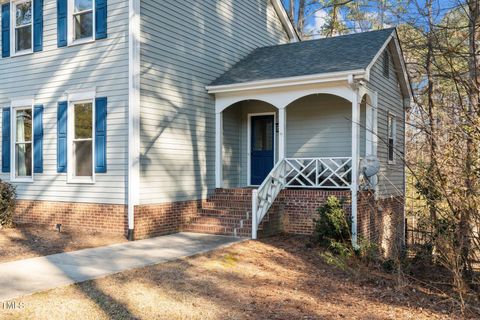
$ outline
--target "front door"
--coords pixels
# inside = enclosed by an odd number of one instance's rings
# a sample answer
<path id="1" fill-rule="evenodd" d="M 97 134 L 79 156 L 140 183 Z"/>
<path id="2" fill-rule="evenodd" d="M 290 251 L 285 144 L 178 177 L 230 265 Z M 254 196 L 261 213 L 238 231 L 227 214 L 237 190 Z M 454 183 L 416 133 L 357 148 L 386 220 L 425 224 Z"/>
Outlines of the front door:
<path id="1" fill-rule="evenodd" d="M 261 185 L 274 166 L 274 115 L 263 115 L 259 116 L 251 116 L 251 148 L 250 152 L 251 156 L 251 185 Z"/>

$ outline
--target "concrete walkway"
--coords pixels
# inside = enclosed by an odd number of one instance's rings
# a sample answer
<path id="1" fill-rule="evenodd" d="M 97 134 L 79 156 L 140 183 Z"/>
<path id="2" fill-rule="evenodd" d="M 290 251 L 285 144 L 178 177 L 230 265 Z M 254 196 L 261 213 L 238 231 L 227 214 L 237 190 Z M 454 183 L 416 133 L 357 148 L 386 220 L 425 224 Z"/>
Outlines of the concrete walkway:
<path id="1" fill-rule="evenodd" d="M 112 274 L 132 269 L 161 263 L 206 252 L 233 244 L 243 240 L 238 238 L 190 233 L 180 233 L 172 235 L 133 242 L 52 255 L 43 257 L 21 260 L 0 264 L 0 301 L 15 299 L 22 296 L 75 283 L 102 277 Z"/>

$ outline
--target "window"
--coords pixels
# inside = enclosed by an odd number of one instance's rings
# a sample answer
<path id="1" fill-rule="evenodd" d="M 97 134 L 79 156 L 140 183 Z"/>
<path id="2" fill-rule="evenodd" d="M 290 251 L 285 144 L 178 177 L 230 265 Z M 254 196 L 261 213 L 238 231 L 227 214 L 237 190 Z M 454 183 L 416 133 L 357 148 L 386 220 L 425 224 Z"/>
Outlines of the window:
<path id="1" fill-rule="evenodd" d="M 72 28 L 72 43 L 81 42 L 93 40 L 94 28 L 94 0 L 69 0 L 71 4 Z"/>
<path id="2" fill-rule="evenodd" d="M 33 14 L 32 1 L 30 0 L 22 0 L 20 1 L 12 2 L 12 15 L 13 19 L 11 19 L 13 24 L 12 29 L 12 45 L 14 49 L 16 54 L 23 53 L 28 53 L 32 52 L 32 44 L 33 40 L 32 23 Z"/>
<path id="3" fill-rule="evenodd" d="M 391 164 L 392 163 L 394 162 L 395 154 L 396 134 L 396 117 L 390 114 L 388 116 L 387 132 L 388 130 L 388 160 Z"/>
<path id="4" fill-rule="evenodd" d="M 70 141 L 69 145 L 70 153 L 69 152 L 70 157 L 68 161 L 69 169 L 69 180 L 75 183 L 80 182 L 89 183 L 93 183 L 94 169 L 93 165 L 94 149 L 94 127 L 93 123 L 94 105 L 93 100 L 87 100 L 70 102 L 68 118 L 69 120 L 69 124 L 68 133 Z"/>
<path id="5" fill-rule="evenodd" d="M 13 162 L 14 170 L 12 170 L 12 180 L 17 181 L 31 181 L 33 177 L 33 114 L 32 105 L 16 107 L 13 108 L 13 135 L 14 139 L 13 152 Z"/>
<path id="6" fill-rule="evenodd" d="M 390 58 L 389 53 L 387 48 L 385 52 L 384 51 L 383 64 L 383 75 L 388 78 L 389 77 L 390 65 Z"/>

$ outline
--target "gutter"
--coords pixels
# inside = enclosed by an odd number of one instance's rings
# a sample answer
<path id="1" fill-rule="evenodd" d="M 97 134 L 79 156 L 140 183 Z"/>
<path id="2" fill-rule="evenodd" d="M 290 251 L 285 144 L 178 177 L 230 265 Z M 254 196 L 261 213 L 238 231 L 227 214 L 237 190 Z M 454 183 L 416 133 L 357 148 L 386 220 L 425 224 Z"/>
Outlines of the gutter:
<path id="1" fill-rule="evenodd" d="M 206 86 L 206 90 L 211 94 L 242 91 L 275 88 L 299 85 L 304 85 L 340 81 L 349 81 L 350 77 L 356 80 L 365 78 L 367 74 L 365 70 L 359 69 L 360 70 L 355 70 L 317 74 L 303 76 L 287 77 L 283 78 L 262 80 L 239 83 L 220 85 L 214 85 Z"/>

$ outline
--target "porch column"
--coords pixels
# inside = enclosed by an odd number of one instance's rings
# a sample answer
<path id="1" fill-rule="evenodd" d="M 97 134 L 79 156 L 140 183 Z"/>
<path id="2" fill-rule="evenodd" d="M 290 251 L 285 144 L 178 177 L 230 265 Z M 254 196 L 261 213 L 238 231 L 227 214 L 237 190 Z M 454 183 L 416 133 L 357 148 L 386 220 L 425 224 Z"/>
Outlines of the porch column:
<path id="1" fill-rule="evenodd" d="M 286 108 L 281 108 L 278 110 L 279 114 L 279 147 L 278 158 L 278 162 L 282 161 L 286 156 Z"/>
<path id="2" fill-rule="evenodd" d="M 215 170 L 216 184 L 216 188 L 222 188 L 223 184 L 223 154 L 222 156 L 223 150 L 223 116 L 222 112 L 217 112 L 215 117 L 216 121 L 216 131 L 215 129 L 216 141 L 215 153 L 216 155 Z"/>
<path id="3" fill-rule="evenodd" d="M 352 102 L 352 165 L 351 198 L 352 203 L 351 204 L 352 230 L 352 244 L 356 249 L 357 245 L 357 210 L 358 188 L 358 177 L 359 155 L 359 148 L 360 124 L 360 109 L 359 111 L 360 106 L 358 102 L 358 91 L 356 88 L 353 93 Z"/>
<path id="4" fill-rule="evenodd" d="M 366 155 L 377 156 L 377 98 L 376 93 L 369 94 L 369 99 L 367 99 L 366 108 Z"/>

